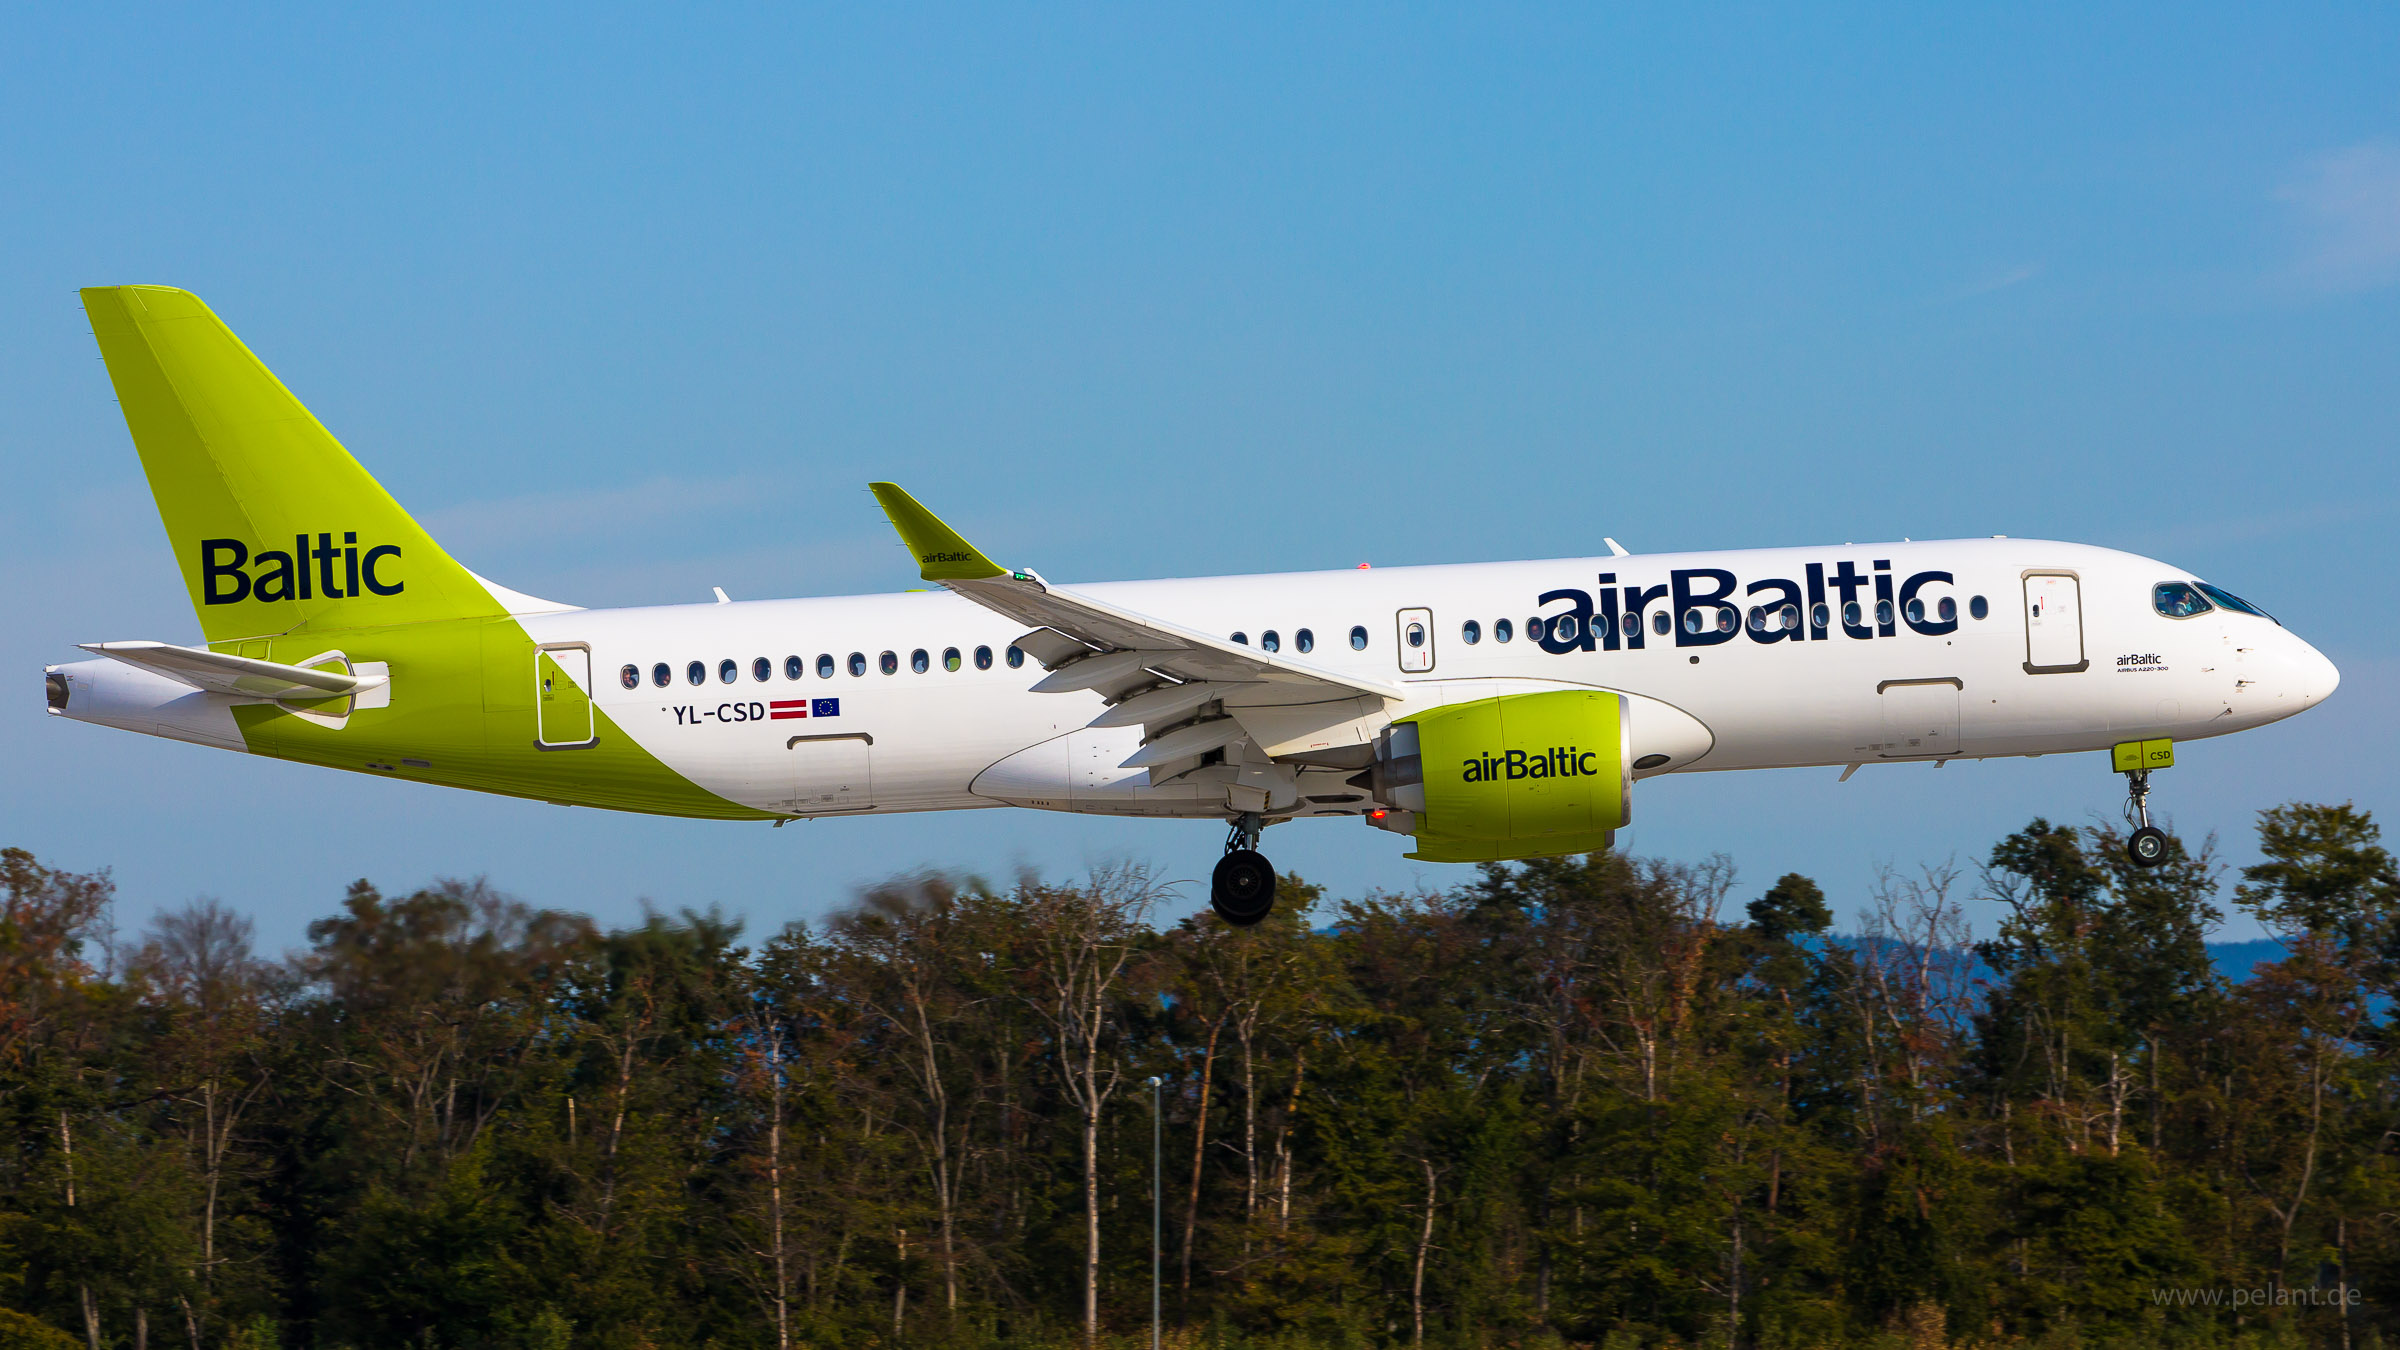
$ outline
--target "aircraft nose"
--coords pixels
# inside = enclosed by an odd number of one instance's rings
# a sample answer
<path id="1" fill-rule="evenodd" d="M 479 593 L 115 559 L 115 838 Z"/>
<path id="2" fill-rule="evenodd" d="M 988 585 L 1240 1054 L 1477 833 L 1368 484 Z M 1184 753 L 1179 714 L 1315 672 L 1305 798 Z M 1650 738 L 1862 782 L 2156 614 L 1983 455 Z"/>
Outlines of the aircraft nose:
<path id="1" fill-rule="evenodd" d="M 2340 683 L 2340 671 L 2328 658 L 2306 641 L 2295 636 L 2290 639 L 2294 648 L 2293 662 L 2298 674 L 2298 695 L 2304 707 L 2313 706 L 2331 695 Z"/>

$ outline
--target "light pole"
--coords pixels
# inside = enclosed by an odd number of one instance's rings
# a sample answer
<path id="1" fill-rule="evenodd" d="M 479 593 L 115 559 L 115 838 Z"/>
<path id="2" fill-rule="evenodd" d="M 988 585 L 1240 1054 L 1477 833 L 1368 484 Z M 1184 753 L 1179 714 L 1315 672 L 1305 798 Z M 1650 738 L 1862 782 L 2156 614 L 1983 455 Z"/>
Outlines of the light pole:
<path id="1" fill-rule="evenodd" d="M 1161 1336 L 1161 1222 L 1162 1206 L 1161 1161 L 1162 1117 L 1160 1092 L 1163 1080 L 1159 1075 L 1147 1079 L 1153 1094 L 1153 1239 L 1152 1320 L 1152 1350 L 1160 1350 Z"/>

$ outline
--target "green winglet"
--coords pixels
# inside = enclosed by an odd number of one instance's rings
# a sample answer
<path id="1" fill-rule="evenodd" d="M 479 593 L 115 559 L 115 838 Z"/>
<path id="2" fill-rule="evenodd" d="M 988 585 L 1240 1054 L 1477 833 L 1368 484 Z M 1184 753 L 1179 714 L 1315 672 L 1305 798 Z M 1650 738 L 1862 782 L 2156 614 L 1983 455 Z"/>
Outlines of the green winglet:
<path id="1" fill-rule="evenodd" d="M 919 563 L 923 580 L 934 581 L 983 579 L 1006 574 L 1006 569 L 1000 568 L 896 484 L 876 481 L 868 485 L 906 546 Z"/>

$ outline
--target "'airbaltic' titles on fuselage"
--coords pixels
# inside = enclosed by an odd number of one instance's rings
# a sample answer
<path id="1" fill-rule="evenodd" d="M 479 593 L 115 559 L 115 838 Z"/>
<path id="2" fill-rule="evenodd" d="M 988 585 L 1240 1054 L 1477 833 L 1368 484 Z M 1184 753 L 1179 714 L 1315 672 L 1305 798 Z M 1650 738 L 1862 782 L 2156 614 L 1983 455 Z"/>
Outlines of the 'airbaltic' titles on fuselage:
<path id="1" fill-rule="evenodd" d="M 1643 649 L 1652 633 L 1651 615 L 1667 615 L 1675 647 L 1717 646 L 1745 632 L 1758 643 L 1828 640 L 1836 629 L 1854 640 L 1896 636 L 1901 625 L 1923 636 L 1942 636 L 1957 631 L 1956 600 L 1947 590 L 1955 580 L 1949 571 L 1922 571 L 1895 581 L 1888 560 L 1874 560 L 1871 572 L 1861 573 L 1853 561 L 1807 564 L 1802 581 L 1768 577 L 1742 586 L 1732 571 L 1715 568 L 1673 569 L 1666 584 L 1618 586 L 1616 573 L 1600 573 L 1598 596 L 1577 588 L 1544 592 L 1537 602 L 1545 607 L 1563 603 L 1569 608 L 1544 615 L 1535 640 L 1547 652 Z M 1758 611 L 1760 622 L 1744 622 L 1745 609 Z"/>
<path id="2" fill-rule="evenodd" d="M 331 532 L 318 533 L 312 548 L 308 534 L 295 534 L 293 551 L 262 550 L 253 557 L 244 542 L 226 537 L 200 541 L 204 604 L 233 604 L 246 600 L 273 601 L 352 598 L 364 593 L 382 596 L 400 595 L 406 583 L 379 574 L 379 564 L 401 557 L 401 548 L 386 544 L 359 550 L 356 532 L 345 531 L 337 545 Z"/>

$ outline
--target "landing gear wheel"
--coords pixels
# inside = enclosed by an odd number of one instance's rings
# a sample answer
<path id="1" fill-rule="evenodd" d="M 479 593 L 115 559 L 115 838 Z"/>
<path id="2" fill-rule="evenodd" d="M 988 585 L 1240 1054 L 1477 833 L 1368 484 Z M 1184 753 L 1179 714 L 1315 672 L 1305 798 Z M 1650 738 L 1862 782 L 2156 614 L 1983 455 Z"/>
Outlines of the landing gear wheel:
<path id="1" fill-rule="evenodd" d="M 2165 861 L 2169 850 L 2168 835 L 2151 825 L 2147 805 L 2150 772 L 2145 769 L 2125 770 L 2129 793 L 2126 813 L 2127 823 L 2137 826 L 2126 839 L 2127 852 L 2133 864 L 2142 868 L 2156 867 Z"/>
<path id="2" fill-rule="evenodd" d="M 1211 903 L 1216 913 L 1229 924 L 1245 927 L 1258 923 L 1270 913 L 1273 907 L 1276 879 L 1272 866 L 1264 856 L 1251 849 L 1236 849 L 1225 854 L 1215 868 L 1212 878 Z"/>

